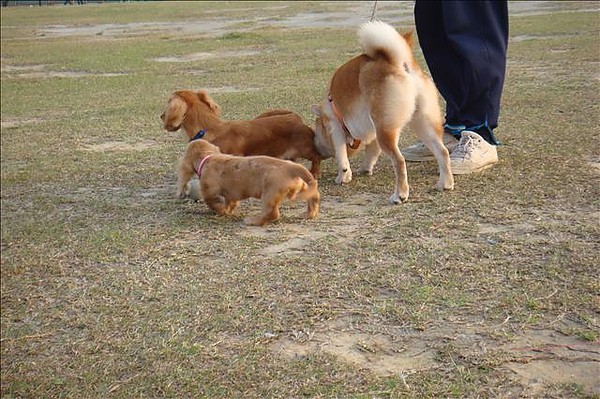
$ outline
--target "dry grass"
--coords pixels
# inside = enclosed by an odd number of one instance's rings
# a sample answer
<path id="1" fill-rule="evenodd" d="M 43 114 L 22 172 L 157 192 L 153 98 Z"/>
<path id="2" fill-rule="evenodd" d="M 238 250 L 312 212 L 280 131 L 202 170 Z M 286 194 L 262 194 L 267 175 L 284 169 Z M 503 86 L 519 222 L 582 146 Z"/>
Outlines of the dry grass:
<path id="1" fill-rule="evenodd" d="M 441 194 L 433 190 L 437 172 L 435 164 L 409 164 L 411 198 L 401 206 L 387 205 L 393 174 L 389 162 L 382 157 L 372 177 L 359 177 L 348 186 L 334 186 L 335 162 L 326 160 L 321 183 L 322 211 L 317 222 L 299 219 L 303 204 L 286 204 L 281 221 L 264 229 L 244 227 L 242 217 L 257 210 L 257 201 L 244 202 L 234 218 L 215 218 L 204 204 L 175 199 L 175 164 L 185 145 L 181 139 L 161 131 L 159 116 L 169 94 L 176 89 L 208 88 L 228 119 L 250 118 L 270 107 L 288 107 L 310 120 L 309 106 L 319 101 L 332 70 L 358 50 L 354 26 L 336 26 L 348 9 L 368 20 L 371 3 L 189 3 L 92 4 L 84 7 L 7 8 L 2 10 L 2 190 L 1 397 L 597 397 L 599 364 L 599 194 L 598 8 L 596 3 L 542 3 L 534 15 L 513 9 L 508 72 L 499 139 L 500 164 L 478 175 L 456 177 L 456 191 Z M 400 30 L 411 26 L 410 4 L 383 4 L 378 12 L 382 20 L 398 20 Z M 156 59 L 199 53 L 227 55 L 187 62 L 161 62 Z M 312 12 L 304 27 L 284 27 L 295 15 Z M 413 141 L 408 133 L 402 139 L 403 146 Z M 314 24 L 322 16 L 330 25 Z"/>

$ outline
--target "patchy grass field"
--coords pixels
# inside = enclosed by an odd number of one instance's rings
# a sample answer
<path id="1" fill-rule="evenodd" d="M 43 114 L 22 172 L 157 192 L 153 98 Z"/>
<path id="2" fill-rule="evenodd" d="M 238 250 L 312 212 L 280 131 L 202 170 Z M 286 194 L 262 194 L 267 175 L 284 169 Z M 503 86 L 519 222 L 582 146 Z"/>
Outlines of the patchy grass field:
<path id="1" fill-rule="evenodd" d="M 387 159 L 382 157 L 372 177 L 359 177 L 347 186 L 334 186 L 335 162 L 326 160 L 321 181 L 322 211 L 317 222 L 299 219 L 304 204 L 284 205 L 282 220 L 266 228 L 244 227 L 243 217 L 260 209 L 257 201 L 244 202 L 233 218 L 214 217 L 205 205 L 175 198 L 175 165 L 186 144 L 180 136 L 162 132 L 159 116 L 172 90 L 206 88 L 222 107 L 225 119 L 251 118 L 271 107 L 285 107 L 297 111 L 312 125 L 309 106 L 320 101 L 333 69 L 360 51 L 355 28 L 370 18 L 373 2 L 143 3 L 3 8 L 1 16 L 1 228 L 1 398 L 48 397 L 599 397 L 600 393 L 600 287 L 598 269 L 600 262 L 599 3 L 563 2 L 511 3 L 511 42 L 499 140 L 499 164 L 483 173 L 456 177 L 455 192 L 435 192 L 436 164 L 408 164 L 411 197 L 406 205 L 389 206 L 393 172 Z M 402 30 L 412 27 L 412 3 L 381 3 L 377 16 Z M 414 141 L 407 131 L 400 144 Z"/>

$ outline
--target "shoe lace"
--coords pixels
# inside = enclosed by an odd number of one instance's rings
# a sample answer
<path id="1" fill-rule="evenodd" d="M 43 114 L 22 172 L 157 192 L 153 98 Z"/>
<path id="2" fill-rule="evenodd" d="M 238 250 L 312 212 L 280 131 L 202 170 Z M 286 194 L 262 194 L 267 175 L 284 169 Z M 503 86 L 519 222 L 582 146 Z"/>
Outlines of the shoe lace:
<path id="1" fill-rule="evenodd" d="M 469 136 L 463 136 L 452 153 L 453 156 L 459 158 L 469 158 L 472 153 L 476 145 L 476 141 L 473 137 Z"/>

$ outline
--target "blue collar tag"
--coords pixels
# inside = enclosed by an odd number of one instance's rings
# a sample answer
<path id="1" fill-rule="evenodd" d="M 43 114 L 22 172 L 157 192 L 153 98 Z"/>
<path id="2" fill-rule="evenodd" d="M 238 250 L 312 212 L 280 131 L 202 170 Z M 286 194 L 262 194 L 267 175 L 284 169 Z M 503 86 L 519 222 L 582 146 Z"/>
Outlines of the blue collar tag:
<path id="1" fill-rule="evenodd" d="M 190 142 L 195 140 L 203 138 L 206 132 L 206 129 L 203 129 L 199 131 L 194 137 L 190 139 Z"/>

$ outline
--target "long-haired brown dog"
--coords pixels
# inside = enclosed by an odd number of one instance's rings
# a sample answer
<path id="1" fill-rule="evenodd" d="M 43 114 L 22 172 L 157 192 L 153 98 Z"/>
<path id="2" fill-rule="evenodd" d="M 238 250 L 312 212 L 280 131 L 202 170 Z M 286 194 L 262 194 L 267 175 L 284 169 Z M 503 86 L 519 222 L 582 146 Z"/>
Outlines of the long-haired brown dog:
<path id="1" fill-rule="evenodd" d="M 316 148 L 314 140 L 314 131 L 304 123 L 299 115 L 288 110 L 278 109 L 268 111 L 251 120 L 224 120 L 220 118 L 220 106 L 203 90 L 199 91 L 181 90 L 173 93 L 170 97 L 161 118 L 167 131 L 176 131 L 180 129 L 192 140 L 202 138 L 218 146 L 223 153 L 242 156 L 257 155 L 265 155 L 285 159 L 294 160 L 301 158 L 311 161 L 311 172 L 315 178 L 319 178 L 321 157 Z"/>
<path id="2" fill-rule="evenodd" d="M 317 148 L 324 158 L 335 156 L 338 164 L 338 174 L 335 181 L 339 184 L 351 182 L 352 174 L 348 158 L 361 143 L 366 150 L 364 161 L 359 171 L 370 174 L 382 150 L 391 160 L 396 178 L 395 189 L 389 201 L 395 204 L 408 200 L 409 192 L 405 160 L 398 147 L 399 135 L 407 125 L 434 154 L 439 166 L 439 179 L 435 187 L 439 190 L 451 190 L 455 186 L 450 167 L 449 153 L 442 141 L 442 118 L 438 101 L 438 94 L 433 81 L 422 72 L 413 56 L 411 34 L 400 35 L 392 26 L 378 21 L 363 24 L 358 32 L 363 54 L 353 58 L 338 68 L 332 76 L 321 106 L 312 106 L 317 117 L 315 134 Z"/>
<path id="3" fill-rule="evenodd" d="M 200 138 L 189 143 L 178 167 L 178 195 L 182 198 L 186 196 L 187 184 L 194 174 L 198 175 L 201 194 L 207 205 L 219 215 L 229 215 L 234 211 L 240 200 L 252 197 L 262 199 L 262 212 L 260 216 L 245 218 L 245 224 L 261 226 L 279 218 L 280 214 L 279 207 L 282 201 L 287 198 L 291 200 L 301 199 L 306 201 L 308 208 L 304 218 L 314 219 L 318 216 L 320 195 L 317 181 L 304 166 L 296 163 L 267 156 L 254 156 L 242 157 L 221 153 L 218 147 Z"/>

